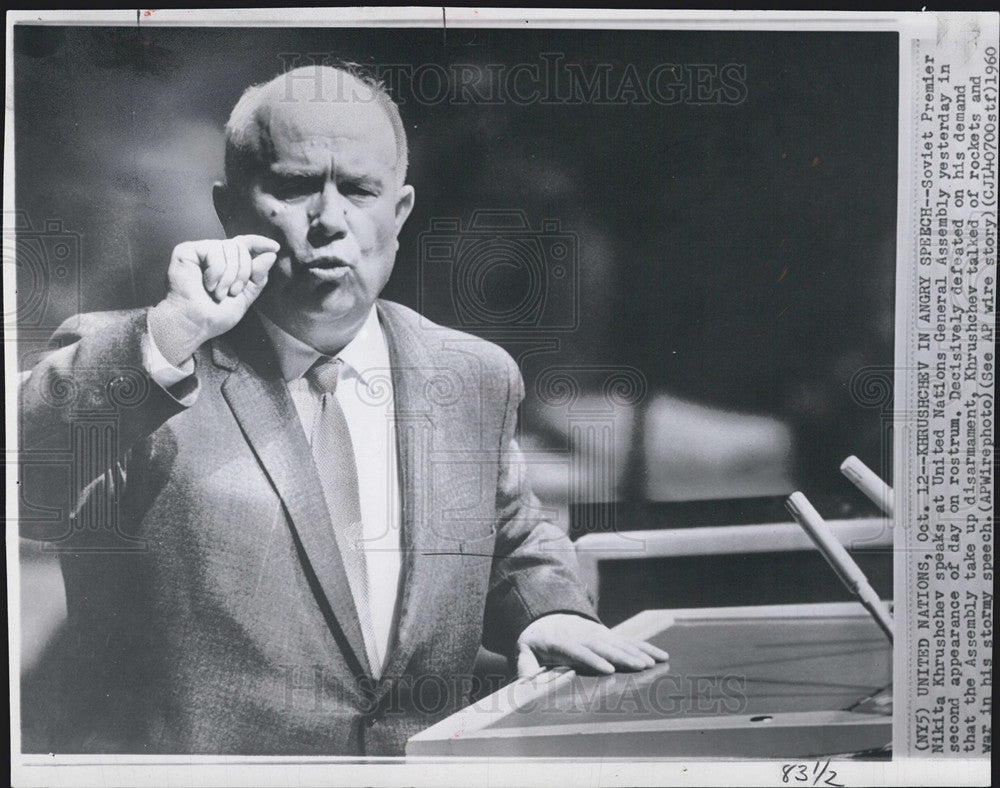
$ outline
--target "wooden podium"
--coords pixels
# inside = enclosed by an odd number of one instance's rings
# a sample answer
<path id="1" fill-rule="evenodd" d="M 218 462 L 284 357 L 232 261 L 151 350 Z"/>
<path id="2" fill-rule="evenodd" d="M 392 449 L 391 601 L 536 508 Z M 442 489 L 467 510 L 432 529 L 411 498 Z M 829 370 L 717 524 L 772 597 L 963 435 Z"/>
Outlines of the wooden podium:
<path id="1" fill-rule="evenodd" d="M 415 736 L 406 746 L 407 756 L 516 756 L 618 758 L 814 758 L 873 750 L 890 744 L 892 736 L 891 695 L 892 646 L 859 603 L 848 603 L 676 610 L 648 610 L 617 626 L 616 631 L 648 640 L 670 653 L 670 662 L 638 673 L 620 673 L 609 676 L 584 676 L 567 669 L 546 670 L 534 678 L 519 680 Z"/>

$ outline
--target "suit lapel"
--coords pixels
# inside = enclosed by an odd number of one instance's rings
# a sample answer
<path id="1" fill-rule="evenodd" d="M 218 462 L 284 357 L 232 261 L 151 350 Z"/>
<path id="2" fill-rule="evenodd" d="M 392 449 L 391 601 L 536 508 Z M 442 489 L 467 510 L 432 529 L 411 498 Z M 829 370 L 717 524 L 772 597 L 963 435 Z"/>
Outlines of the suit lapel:
<path id="1" fill-rule="evenodd" d="M 401 324 L 392 312 L 379 302 L 379 313 L 388 345 L 392 374 L 397 446 L 399 460 L 402 510 L 403 589 L 396 636 L 378 691 L 379 696 L 389 688 L 391 680 L 402 675 L 419 639 L 422 617 L 432 605 L 424 604 L 434 581 L 432 563 L 426 559 L 436 548 L 435 529 L 429 527 L 430 506 L 434 500 L 434 491 L 428 488 L 432 481 L 429 465 L 431 442 L 435 427 L 434 414 L 425 396 L 426 379 L 432 360 L 426 348 L 418 341 L 409 327 Z"/>
<path id="2" fill-rule="evenodd" d="M 242 322 L 239 328 L 213 343 L 213 359 L 218 366 L 232 370 L 222 385 L 222 393 L 257 458 L 282 502 L 314 590 L 334 633 L 356 660 L 354 670 L 371 676 L 358 616 L 308 442 L 267 337 L 257 319 L 251 313 Z"/>

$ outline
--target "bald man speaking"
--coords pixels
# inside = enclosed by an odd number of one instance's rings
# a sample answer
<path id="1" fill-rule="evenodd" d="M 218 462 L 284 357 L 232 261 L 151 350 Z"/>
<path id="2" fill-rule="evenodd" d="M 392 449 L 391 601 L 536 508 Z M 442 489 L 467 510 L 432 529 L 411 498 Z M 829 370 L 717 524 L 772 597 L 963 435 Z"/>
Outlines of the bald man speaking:
<path id="1" fill-rule="evenodd" d="M 166 297 L 152 308 L 78 315 L 55 332 L 51 349 L 21 384 L 22 449 L 54 449 L 86 412 L 113 413 L 116 447 L 105 466 L 78 458 L 82 475 L 70 522 L 35 525 L 25 535 L 60 541 L 74 666 L 65 679 L 67 737 L 61 751 L 401 755 L 407 738 L 467 703 L 473 664 L 481 645 L 517 660 L 521 674 L 559 663 L 598 672 L 643 669 L 667 657 L 652 645 L 620 638 L 600 624 L 575 574 L 572 547 L 560 529 L 545 521 L 525 480 L 514 427 L 524 385 L 512 359 L 496 345 L 426 322 L 407 308 L 378 298 L 393 269 L 400 231 L 414 205 L 415 189 L 406 182 L 407 140 L 397 107 L 378 83 L 352 68 L 308 67 L 246 90 L 226 124 L 226 184 L 216 184 L 214 202 L 227 239 L 181 242 L 169 260 Z M 87 528 L 80 519 L 92 500 L 113 501 L 119 529 Z M 122 397 L 116 386 L 138 369 L 142 396 Z M 72 408 L 52 392 L 69 379 L 76 395 Z"/>

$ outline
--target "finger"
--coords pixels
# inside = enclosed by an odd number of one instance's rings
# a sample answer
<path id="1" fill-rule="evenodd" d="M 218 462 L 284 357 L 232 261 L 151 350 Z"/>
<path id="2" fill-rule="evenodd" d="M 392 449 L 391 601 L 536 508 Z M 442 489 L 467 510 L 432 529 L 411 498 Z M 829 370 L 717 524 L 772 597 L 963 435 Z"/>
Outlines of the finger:
<path id="1" fill-rule="evenodd" d="M 220 301 L 227 296 L 230 287 L 236 279 L 239 271 L 239 255 L 238 246 L 233 240 L 227 239 L 221 244 L 225 262 L 225 270 L 220 279 L 216 287 L 214 292 L 216 299 Z"/>
<path id="2" fill-rule="evenodd" d="M 242 292 L 248 281 L 251 273 L 251 256 L 246 247 L 242 244 L 237 244 L 238 256 L 238 268 L 236 280 L 232 284 L 229 289 L 229 296 L 235 296 Z"/>
<path id="3" fill-rule="evenodd" d="M 647 665 L 651 665 L 653 661 L 651 656 L 638 648 L 638 644 L 634 641 L 616 636 L 610 632 L 606 632 L 604 636 L 599 638 L 595 638 L 587 644 L 593 649 L 598 646 L 603 646 L 625 654 L 634 660 L 638 660 Z"/>
<path id="4" fill-rule="evenodd" d="M 638 648 L 658 662 L 665 662 L 669 660 L 669 653 L 645 641 L 637 641 L 633 644 Z"/>
<path id="5" fill-rule="evenodd" d="M 613 664 L 589 648 L 576 643 L 568 643 L 559 646 L 559 652 L 564 659 L 556 659 L 560 664 L 564 664 L 568 661 L 571 667 L 584 667 L 599 673 L 610 674 L 616 672 Z"/>
<path id="6" fill-rule="evenodd" d="M 266 284 L 269 271 L 276 261 L 277 257 L 276 253 L 272 252 L 266 252 L 253 257 L 251 261 L 251 270 L 250 281 L 254 284 L 261 288 Z"/>
<path id="7" fill-rule="evenodd" d="M 212 242 L 198 249 L 198 255 L 203 267 L 203 284 L 208 294 L 213 294 L 217 288 L 220 280 L 225 271 L 226 263 L 221 247 L 218 243 Z"/>
<path id="8" fill-rule="evenodd" d="M 622 645 L 606 641 L 588 643 L 589 648 L 596 653 L 618 667 L 634 670 L 642 670 L 653 666 L 655 662 L 651 657 L 637 650 L 631 650 Z"/>
<path id="9" fill-rule="evenodd" d="M 649 668 L 656 664 L 656 660 L 650 655 L 638 647 L 637 643 L 630 641 L 625 641 L 614 644 L 626 652 L 635 659 L 640 660 L 644 668 Z"/>
<path id="10" fill-rule="evenodd" d="M 524 644 L 520 644 L 517 662 L 517 673 L 519 678 L 525 678 L 533 676 L 541 671 L 541 667 L 530 646 Z"/>
<path id="11" fill-rule="evenodd" d="M 195 264 L 200 268 L 203 266 L 203 262 L 204 250 L 200 244 L 196 242 L 184 242 L 177 245 L 174 249 L 171 258 Z"/>
<path id="12" fill-rule="evenodd" d="M 272 239 L 264 236 L 252 234 L 236 236 L 232 239 L 247 249 L 252 257 L 269 252 L 277 253 L 280 248 L 280 244 Z"/>

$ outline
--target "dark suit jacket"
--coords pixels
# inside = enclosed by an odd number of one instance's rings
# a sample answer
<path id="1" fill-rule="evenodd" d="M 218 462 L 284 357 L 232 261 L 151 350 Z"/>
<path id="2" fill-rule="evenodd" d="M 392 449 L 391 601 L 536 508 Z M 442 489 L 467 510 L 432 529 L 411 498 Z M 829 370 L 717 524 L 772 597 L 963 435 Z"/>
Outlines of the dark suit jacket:
<path id="1" fill-rule="evenodd" d="M 493 344 L 430 324 L 403 306 L 380 301 L 377 308 L 390 348 L 401 475 L 404 584 L 396 641 L 381 681 L 370 676 L 358 621 L 311 453 L 269 342 L 252 312 L 232 332 L 205 345 L 195 356 L 200 395 L 188 410 L 151 381 L 142 368 L 141 347 L 145 310 L 86 314 L 68 321 L 53 337 L 54 350 L 37 365 L 21 391 L 22 461 L 60 457 L 46 473 L 22 472 L 26 499 L 72 515 L 22 521 L 23 534 L 48 540 L 61 555 L 68 602 L 72 664 L 63 688 L 72 737 L 62 751 L 400 755 L 408 737 L 467 703 L 472 665 L 480 645 L 507 652 L 527 623 L 548 612 L 569 611 L 593 617 L 593 607 L 575 577 L 572 547 L 560 530 L 541 518 L 520 466 L 514 425 L 524 386 L 512 358 Z"/>

